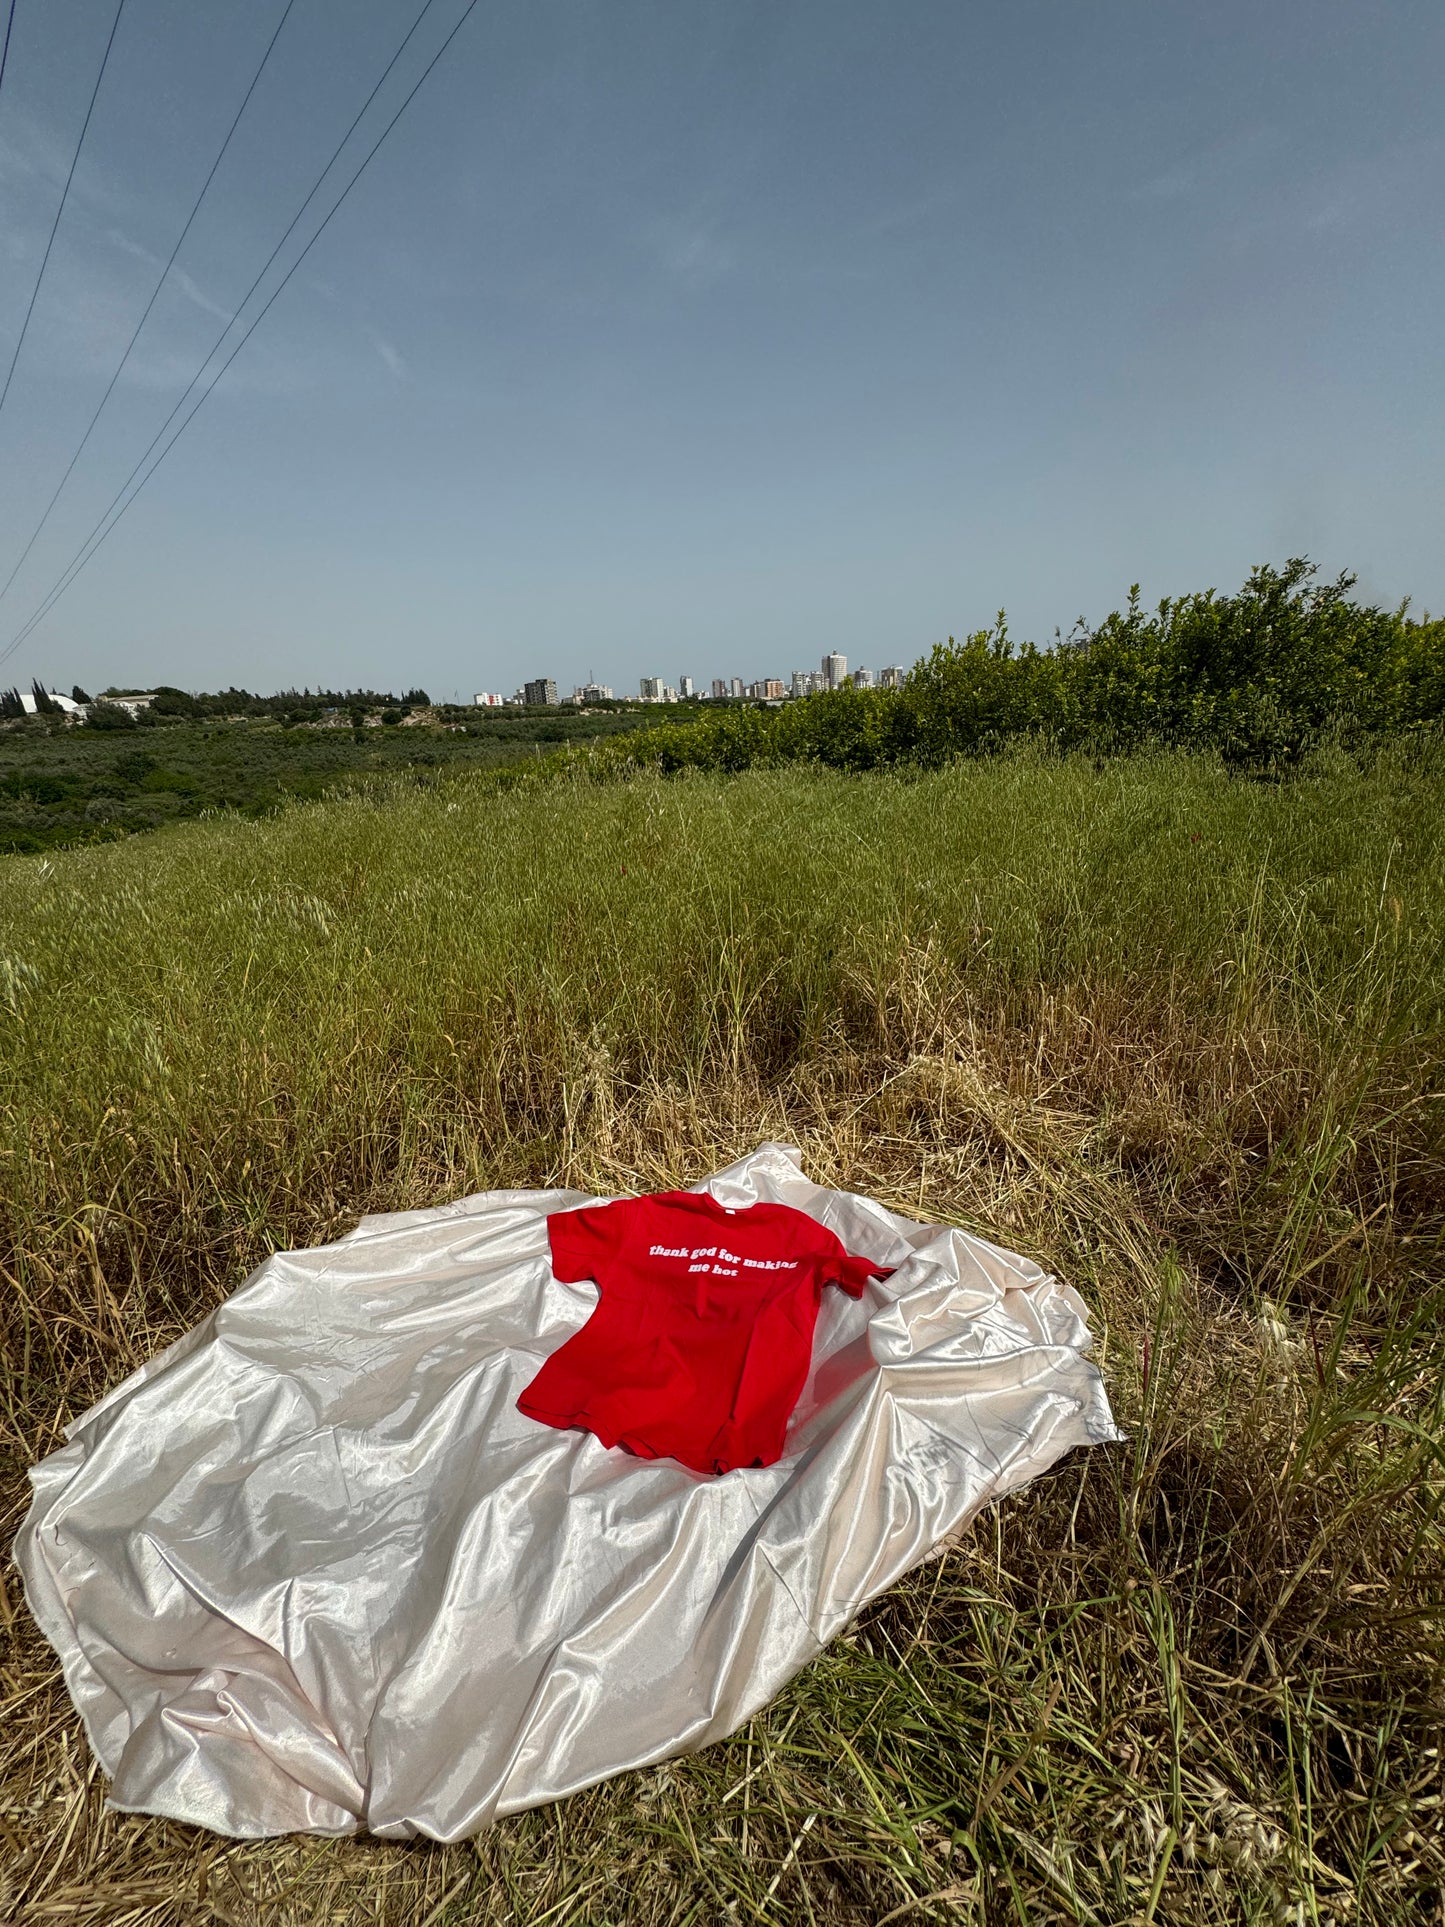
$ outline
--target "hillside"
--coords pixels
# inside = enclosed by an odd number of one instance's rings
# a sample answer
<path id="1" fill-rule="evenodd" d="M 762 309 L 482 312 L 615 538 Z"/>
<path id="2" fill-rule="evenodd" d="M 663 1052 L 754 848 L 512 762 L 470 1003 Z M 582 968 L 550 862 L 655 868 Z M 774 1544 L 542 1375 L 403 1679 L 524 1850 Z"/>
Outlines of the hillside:
<path id="1" fill-rule="evenodd" d="M 357 1841 L 222 1845 L 160 1822 L 107 1815 L 47 1649 L 12 1599 L 2 1746 L 10 1892 L 65 1919 L 100 1882 L 167 1922 L 200 1894 L 218 1919 L 810 1920 L 834 1925 L 904 1919 L 1398 1922 L 1429 1917 L 1445 1879 L 1437 1780 L 1441 1705 L 1442 1069 L 1445 1065 L 1445 760 L 1424 741 L 1354 757 L 1316 750 L 1284 782 L 1241 781 L 1205 755 L 1056 758 L 1029 752 L 868 779 L 799 768 L 667 781 L 376 788 L 312 808 L 0 864 L 0 1266 L 4 1267 L 5 1505 L 19 1519 L 26 1465 L 54 1446 L 63 1423 L 211 1307 L 271 1248 L 334 1237 L 365 1211 L 435 1201 L 491 1185 L 568 1183 L 604 1192 L 690 1182 L 766 1136 L 798 1142 L 811 1173 L 1025 1250 L 1085 1294 L 1126 1444 L 1072 1457 L 880 1602 L 733 1741 L 500 1826 L 473 1846 L 422 1851 Z"/>

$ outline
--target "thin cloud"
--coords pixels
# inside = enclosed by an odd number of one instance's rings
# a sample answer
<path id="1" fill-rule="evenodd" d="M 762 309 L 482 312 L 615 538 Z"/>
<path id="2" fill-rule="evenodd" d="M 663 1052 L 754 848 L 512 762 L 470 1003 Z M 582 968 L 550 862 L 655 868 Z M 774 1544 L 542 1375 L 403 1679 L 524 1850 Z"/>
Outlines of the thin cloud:
<path id="1" fill-rule="evenodd" d="M 74 155 L 68 139 L 23 113 L 17 113 L 6 137 L 0 139 L 0 184 L 36 198 L 35 219 L 48 223 L 63 187 Z M 136 213 L 138 203 L 112 172 L 95 164 L 88 152 L 81 155 L 71 187 L 66 217 L 69 222 L 72 211 L 107 220 L 129 219 Z M 7 219 L 15 220 L 17 211 L 10 209 Z"/>
<path id="2" fill-rule="evenodd" d="M 1126 198 L 1137 203 L 1163 205 L 1231 184 L 1252 170 L 1267 154 L 1278 149 L 1281 138 L 1277 130 L 1258 125 L 1208 144 L 1130 190 Z"/>
<path id="3" fill-rule="evenodd" d="M 228 322 L 233 318 L 232 312 L 210 298 L 189 273 L 177 265 L 172 265 L 166 282 L 179 288 L 196 307 L 218 319 Z M 116 226 L 108 230 L 107 238 L 121 251 L 158 269 L 161 265 L 160 257 L 150 250 L 126 235 Z"/>
<path id="4" fill-rule="evenodd" d="M 1435 200 L 1445 155 L 1445 142 L 1437 138 L 1393 141 L 1371 156 L 1346 160 L 1310 182 L 1310 206 L 1304 217 L 1304 227 L 1313 232 L 1353 228 L 1362 230 L 1397 213 L 1403 202 Z"/>
<path id="5" fill-rule="evenodd" d="M 705 288 L 730 276 L 737 268 L 737 253 L 734 245 L 710 223 L 685 220 L 665 220 L 653 224 L 649 234 L 650 246 L 663 269 L 670 277 L 690 290 Z"/>
<path id="6" fill-rule="evenodd" d="M 410 372 L 406 362 L 397 349 L 376 331 L 368 329 L 367 334 L 378 356 L 394 378 L 398 380 L 409 380 Z"/>

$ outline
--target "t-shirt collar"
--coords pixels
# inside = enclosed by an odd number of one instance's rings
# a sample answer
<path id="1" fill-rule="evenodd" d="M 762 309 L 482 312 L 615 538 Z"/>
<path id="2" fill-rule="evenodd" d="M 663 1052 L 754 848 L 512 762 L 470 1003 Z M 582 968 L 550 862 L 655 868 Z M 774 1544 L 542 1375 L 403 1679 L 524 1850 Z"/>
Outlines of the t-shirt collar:
<path id="1" fill-rule="evenodd" d="M 709 1191 L 705 1189 L 691 1194 L 703 1201 L 712 1212 L 720 1216 L 735 1217 L 753 1209 L 757 1201 L 752 1204 L 730 1207 L 724 1204 Z"/>

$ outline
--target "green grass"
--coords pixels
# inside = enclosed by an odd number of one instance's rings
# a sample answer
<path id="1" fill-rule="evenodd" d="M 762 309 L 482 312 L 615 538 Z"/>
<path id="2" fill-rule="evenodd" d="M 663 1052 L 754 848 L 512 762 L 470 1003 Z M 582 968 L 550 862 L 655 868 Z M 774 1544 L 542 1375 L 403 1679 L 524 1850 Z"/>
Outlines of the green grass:
<path id="1" fill-rule="evenodd" d="M 442 1849 L 308 1842 L 231 1847 L 161 1822 L 107 1816 L 48 1654 L 17 1605 L 11 1630 L 0 1819 L 13 1835 L 10 1905 L 66 1920 L 127 1894 L 136 1919 L 630 1922 L 1415 1921 L 1440 1908 L 1442 1635 L 1442 1066 L 1445 1062 L 1445 756 L 1422 747 L 1314 761 L 1287 784 L 1240 782 L 1204 758 L 994 759 L 909 778 L 788 770 L 725 778 L 381 788 L 258 821 L 203 821 L 163 837 L 0 863 L 0 1214 L 8 1503 L 67 1418 L 216 1302 L 270 1248 L 336 1236 L 364 1210 L 436 1201 L 487 1185 L 568 1182 L 602 1190 L 691 1182 L 767 1135 L 799 1142 L 811 1173 L 1037 1255 L 1085 1293 L 1127 1445 L 1075 1455 L 893 1591 L 733 1741 Z"/>
<path id="2" fill-rule="evenodd" d="M 444 769 L 499 769 L 554 752 L 560 745 L 588 746 L 656 721 L 657 710 L 640 707 L 611 713 L 449 711 L 452 728 L 422 722 L 393 727 L 288 727 L 266 720 L 162 723 L 112 732 L 31 722 L 0 729 L 0 853 L 33 853 L 83 843 L 101 843 L 218 811 L 263 816 L 287 804 L 388 779 L 431 784 Z"/>

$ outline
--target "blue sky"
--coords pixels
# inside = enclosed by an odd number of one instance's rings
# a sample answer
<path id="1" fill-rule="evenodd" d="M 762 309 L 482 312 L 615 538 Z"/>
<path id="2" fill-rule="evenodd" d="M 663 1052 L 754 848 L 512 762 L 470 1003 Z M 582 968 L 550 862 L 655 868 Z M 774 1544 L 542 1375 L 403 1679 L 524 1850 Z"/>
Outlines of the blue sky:
<path id="1" fill-rule="evenodd" d="M 343 208 L 138 503 L 0 677 L 83 684 L 426 685 L 434 695 L 514 686 L 525 674 L 635 686 L 638 675 L 785 674 L 838 647 L 855 663 L 905 661 L 1007 608 L 1014 633 L 1038 638 L 1117 605 L 1136 579 L 1147 597 L 1239 581 L 1253 562 L 1306 551 L 1328 569 L 1353 568 L 1370 598 L 1445 610 L 1445 382 L 1442 377 L 1445 11 L 1433 0 L 1401 4 L 990 4 L 648 4 L 483 0 Z M 0 581 L 7 575 L 107 383 L 274 26 L 284 0 L 129 0 L 0 428 Z M 59 575 L 231 313 L 418 10 L 421 0 L 297 0 L 233 146 L 83 461 L 0 612 L 3 648 Z M 0 105 L 0 371 L 9 360 L 109 28 L 114 0 L 20 0 Z M 376 132 L 466 3 L 436 0 L 370 122 Z"/>

